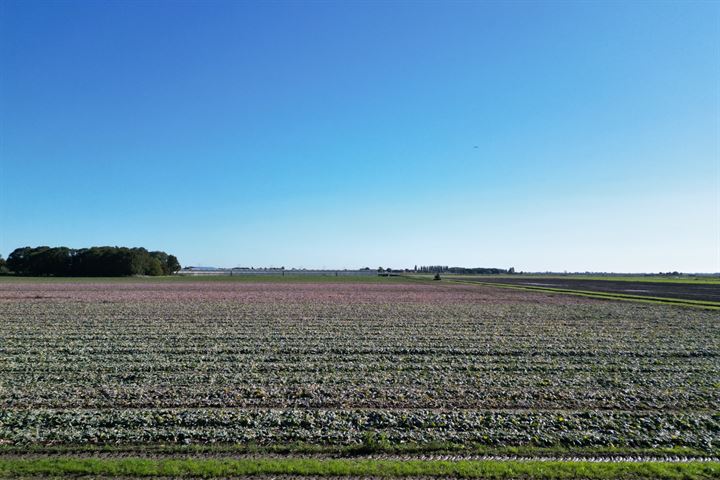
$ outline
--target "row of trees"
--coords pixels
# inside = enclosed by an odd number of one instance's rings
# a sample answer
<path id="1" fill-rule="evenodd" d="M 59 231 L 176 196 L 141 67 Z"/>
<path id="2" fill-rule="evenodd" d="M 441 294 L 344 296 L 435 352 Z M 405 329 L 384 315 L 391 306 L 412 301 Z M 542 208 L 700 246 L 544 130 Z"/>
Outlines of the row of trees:
<path id="1" fill-rule="evenodd" d="M 463 267 L 435 266 L 423 266 L 417 267 L 416 265 L 415 271 L 423 273 L 443 273 L 466 274 L 514 274 L 515 272 L 514 266 L 508 269 L 479 267 L 475 268 Z"/>
<path id="2" fill-rule="evenodd" d="M 12 272 L 20 275 L 87 276 L 115 276 L 148 275 L 154 276 L 167 275 L 177 272 L 181 267 L 176 257 L 161 251 L 149 251 L 143 248 L 111 247 L 107 246 L 78 249 L 73 249 L 65 247 L 55 247 L 41 246 L 16 248 L 8 257 L 4 266 Z"/>

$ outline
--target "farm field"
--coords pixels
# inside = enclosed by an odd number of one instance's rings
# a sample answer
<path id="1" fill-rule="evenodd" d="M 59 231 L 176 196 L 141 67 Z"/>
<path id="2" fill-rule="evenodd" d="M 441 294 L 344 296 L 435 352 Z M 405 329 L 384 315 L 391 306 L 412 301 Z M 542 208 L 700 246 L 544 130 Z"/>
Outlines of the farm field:
<path id="1" fill-rule="evenodd" d="M 716 310 L 613 301 L 477 285 L 372 277 L 366 281 L 215 281 L 44 281 L 0 280 L 0 476 L 86 475 L 109 476 L 237 476 L 248 475 L 457 476 L 505 478 L 705 478 L 720 476 L 720 344 L 720 319 Z"/>
<path id="2" fill-rule="evenodd" d="M 720 307 L 720 282 L 709 280 L 679 280 L 675 281 L 667 280 L 648 280 L 625 278 L 621 279 L 605 278 L 550 277 L 534 276 L 489 276 L 447 275 L 446 278 L 455 280 L 508 285 L 533 289 L 551 289 L 608 294 L 616 294 L 620 296 L 658 298 L 656 299 L 675 299 L 686 300 L 710 305 L 715 304 Z"/>

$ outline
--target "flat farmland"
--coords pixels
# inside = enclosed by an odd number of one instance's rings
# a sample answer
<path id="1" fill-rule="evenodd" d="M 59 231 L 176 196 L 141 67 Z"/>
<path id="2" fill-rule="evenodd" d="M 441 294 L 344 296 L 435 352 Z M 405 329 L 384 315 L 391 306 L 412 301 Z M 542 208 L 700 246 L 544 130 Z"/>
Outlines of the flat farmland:
<path id="1" fill-rule="evenodd" d="M 613 280 L 611 276 L 606 279 L 591 279 L 567 277 L 543 277 L 511 276 L 495 277 L 487 276 L 458 276 L 464 280 L 537 288 L 547 288 L 578 291 L 596 292 L 634 296 L 659 298 L 678 299 L 720 304 L 720 280 L 712 281 L 676 281 L 649 281 L 625 279 L 621 280 Z"/>
<path id="2" fill-rule="evenodd" d="M 163 458 L 192 453 L 204 458 L 278 455 L 351 458 L 419 459 L 429 455 L 500 456 L 571 458 L 614 456 L 660 459 L 718 457 L 720 443 L 720 319 L 716 311 L 640 303 L 608 301 L 474 285 L 389 279 L 367 282 L 157 281 L 120 282 L 0 281 L 0 454 L 9 462 L 93 456 Z"/>

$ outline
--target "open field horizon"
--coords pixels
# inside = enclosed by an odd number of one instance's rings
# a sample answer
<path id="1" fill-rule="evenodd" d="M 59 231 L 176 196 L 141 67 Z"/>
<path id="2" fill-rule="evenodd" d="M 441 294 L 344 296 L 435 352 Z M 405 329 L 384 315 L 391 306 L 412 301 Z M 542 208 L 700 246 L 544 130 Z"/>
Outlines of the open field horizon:
<path id="1" fill-rule="evenodd" d="M 0 478 L 312 480 L 441 479 L 549 480 L 720 480 L 720 0 L 108 0 L 0 0 Z"/>
<path id="2" fill-rule="evenodd" d="M 441 284 L 460 283 L 482 285 L 552 293 L 610 300 L 642 301 L 650 303 L 661 303 L 720 309 L 720 278 L 710 277 L 651 278 L 631 276 L 539 275 L 516 274 L 505 275 L 442 274 Z M 306 274 L 289 272 L 285 274 L 187 275 L 103 277 L 57 276 L 22 276 L 14 275 L 0 276 L 0 283 L 39 284 L 57 285 L 79 283 L 114 283 L 119 285 L 138 283 L 152 284 L 175 283 L 309 283 L 385 283 L 435 283 L 432 274 L 396 273 L 385 275 L 352 275 L 343 270 L 343 274 L 324 273 L 320 274 Z"/>
<path id="3" fill-rule="evenodd" d="M 339 282 L 374 282 L 389 278 L 396 280 L 402 279 L 411 280 L 432 280 L 433 274 L 416 273 L 411 271 L 386 276 L 376 275 L 336 275 L 332 273 L 320 274 L 304 274 L 300 272 L 286 271 L 286 274 L 277 273 L 249 274 L 241 273 L 223 275 L 207 274 L 193 275 L 177 274 L 161 276 L 132 275 L 124 276 L 53 276 L 5 274 L 0 276 L 0 282 L 7 281 L 26 282 L 30 283 L 39 282 L 112 281 L 124 282 L 141 281 L 230 281 L 269 282 L 278 281 Z M 591 274 L 556 274 L 534 273 L 496 274 L 479 275 L 443 273 L 441 277 L 449 279 L 469 279 L 476 278 L 499 279 L 564 279 L 603 280 L 629 282 L 641 282 L 707 284 L 720 284 L 720 274 L 692 274 L 667 277 L 654 274 L 609 274 L 605 275 Z"/>
<path id="4" fill-rule="evenodd" d="M 380 459 L 427 462 L 415 473 L 433 475 L 481 467 L 471 463 L 484 457 L 499 469 L 511 467 L 511 460 L 555 459 L 569 470 L 594 459 L 636 460 L 635 478 L 650 478 L 640 469 L 684 458 L 677 468 L 690 478 L 696 461 L 719 458 L 720 328 L 714 311 L 662 305 L 612 301 L 467 284 L 381 277 L 361 281 L 305 279 L 305 281 L 104 281 L 0 281 L 0 317 L 4 326 L 0 354 L 0 453 L 8 472 L 110 472 L 118 459 L 183 460 L 199 454 L 199 465 L 178 464 L 179 472 L 248 472 L 246 461 L 279 461 L 256 472 L 293 473 L 293 457 L 321 462 L 305 472 L 328 472 L 333 459 L 350 458 L 380 467 Z M 369 464 L 334 464 L 338 475 L 371 473 Z M 218 458 L 240 462 L 223 470 L 201 460 Z M 704 465 L 703 475 L 720 473 L 713 462 Z M 79 459 L 70 470 L 63 470 L 62 459 Z M 483 467 L 470 476 L 489 475 L 493 467 Z M 155 463 L 147 463 L 147 471 L 161 472 Z M 433 466 L 446 457 L 451 466 Z M 100 461 L 94 468 L 81 459 Z M 123 471 L 132 477 L 132 463 Z"/>

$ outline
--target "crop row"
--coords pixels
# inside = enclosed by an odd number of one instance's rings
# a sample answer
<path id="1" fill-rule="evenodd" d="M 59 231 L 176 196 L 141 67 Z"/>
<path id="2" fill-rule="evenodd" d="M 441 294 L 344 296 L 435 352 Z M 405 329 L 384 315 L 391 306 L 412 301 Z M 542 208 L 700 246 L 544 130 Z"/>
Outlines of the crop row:
<path id="1" fill-rule="evenodd" d="M 424 370 L 388 371 L 294 372 L 274 371 L 205 373 L 188 370 L 176 372 L 126 372 L 112 374 L 91 372 L 13 374 L 14 380 L 4 388 L 0 396 L 0 405 L 6 408 L 71 407 L 83 408 L 212 407 L 254 407 L 277 408 L 300 406 L 316 408 L 448 408 L 503 409 L 526 408 L 565 409 L 656 409 L 675 410 L 716 408 L 720 401 L 716 370 L 695 373 L 662 371 L 651 374 L 634 372 L 617 373 L 564 370 L 559 372 L 449 371 Z"/>
<path id="2" fill-rule="evenodd" d="M 207 295 L 196 285 L 128 287 L 116 291 L 100 286 L 74 286 L 68 290 L 35 285 L 30 292 L 0 286 L 0 443 L 60 443 L 255 442 L 269 445 L 290 442 L 345 444 L 362 442 L 370 432 L 394 442 L 468 442 L 497 445 L 621 446 L 651 448 L 655 446 L 717 449 L 720 429 L 720 325 L 716 312 L 639 304 L 550 299 L 541 295 L 510 291 L 497 295 L 482 287 L 422 286 L 363 287 L 327 284 L 311 286 L 232 285 L 205 285 Z"/>
<path id="3" fill-rule="evenodd" d="M 392 443 L 425 443 L 432 442 L 475 443 L 489 445 L 584 446 L 603 446 L 649 448 L 683 446 L 713 451 L 719 447 L 717 433 L 720 429 L 720 414 L 584 412 L 439 412 L 423 410 L 393 411 L 317 410 L 240 410 L 236 409 L 150 410 L 44 410 L 0 411 L 0 439 L 16 444 L 49 443 L 81 444 L 86 443 L 252 443 L 267 445 L 300 442 L 340 445 L 362 443 L 370 432 Z"/>
<path id="4" fill-rule="evenodd" d="M 651 308 L 625 307 L 615 304 L 585 306 L 568 309 L 552 306 L 516 305 L 502 308 L 491 305 L 414 305 L 364 305 L 361 316 L 350 306 L 243 304 L 224 303 L 199 309 L 189 308 L 188 304 L 144 304 L 129 308 L 122 304 L 58 304 L 45 302 L 25 303 L 3 303 L 3 349 L 8 353 L 24 351 L 85 354 L 116 351 L 128 354 L 152 351 L 196 354 L 204 350 L 217 354 L 248 351 L 260 353 L 273 351 L 326 353 L 381 352 L 402 352 L 513 353 L 524 356 L 542 353 L 599 355 L 603 354 L 644 356 L 651 354 L 705 355 L 718 353 L 720 341 L 715 312 Z"/>
<path id="5" fill-rule="evenodd" d="M 720 403 L 720 331 L 714 313 L 623 304 L 553 305 L 507 304 L 295 304 L 211 302 L 199 304 L 177 303 L 60 303 L 39 301 L 7 303 L 3 318 L 4 330 L 0 355 L 0 406 L 7 408 L 144 408 L 217 407 L 308 408 L 617 409 L 708 410 Z"/>

